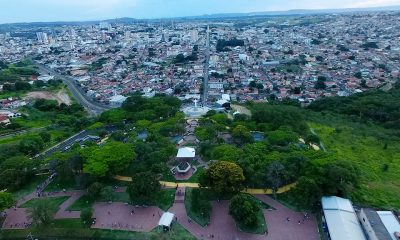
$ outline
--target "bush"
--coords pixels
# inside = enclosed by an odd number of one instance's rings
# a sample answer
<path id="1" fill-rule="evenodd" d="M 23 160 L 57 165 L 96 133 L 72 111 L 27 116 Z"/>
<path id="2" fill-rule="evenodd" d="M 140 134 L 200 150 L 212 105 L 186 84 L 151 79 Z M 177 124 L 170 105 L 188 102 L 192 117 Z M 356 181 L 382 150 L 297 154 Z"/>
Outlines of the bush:
<path id="1" fill-rule="evenodd" d="M 235 220 L 239 225 L 243 225 L 247 227 L 252 227 L 257 224 L 257 215 L 261 210 L 261 209 L 258 203 L 250 196 L 249 195 L 240 193 L 240 194 L 234 196 L 231 200 L 229 207 L 229 213 Z"/>
<path id="2" fill-rule="evenodd" d="M 80 217 L 81 217 L 82 222 L 86 225 L 90 227 L 92 224 L 92 213 L 93 215 L 92 208 L 90 207 L 88 208 L 87 208 L 81 211 Z"/>

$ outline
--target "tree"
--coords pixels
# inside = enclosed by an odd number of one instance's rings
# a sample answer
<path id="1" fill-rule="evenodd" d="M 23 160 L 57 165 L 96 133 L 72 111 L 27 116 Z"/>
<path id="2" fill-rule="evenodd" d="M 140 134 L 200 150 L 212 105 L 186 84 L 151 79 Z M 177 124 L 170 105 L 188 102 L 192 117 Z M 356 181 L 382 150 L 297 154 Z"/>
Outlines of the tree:
<path id="1" fill-rule="evenodd" d="M 240 158 L 242 156 L 243 152 L 241 149 L 229 144 L 225 144 L 223 145 L 222 145 L 215 147 L 212 153 L 212 158 L 216 160 L 229 161 L 237 162 Z"/>
<path id="2" fill-rule="evenodd" d="M 315 209 L 320 200 L 322 196 L 322 193 L 320 188 L 316 182 L 314 181 L 316 180 L 306 177 L 300 177 L 294 190 L 293 189 L 293 193 L 296 197 L 298 204 L 302 207 L 306 209 Z"/>
<path id="3" fill-rule="evenodd" d="M 276 199 L 276 193 L 279 187 L 281 186 L 284 179 L 284 172 L 285 168 L 282 163 L 278 162 L 279 161 L 274 161 L 268 166 L 267 173 L 267 179 L 273 191 L 274 196 Z"/>
<path id="4" fill-rule="evenodd" d="M 51 134 L 45 131 L 46 132 L 41 132 L 39 135 L 43 141 L 43 142 L 47 143 L 50 142 L 51 138 Z"/>
<path id="5" fill-rule="evenodd" d="M 231 199 L 229 207 L 229 213 L 235 220 L 239 225 L 243 225 L 247 227 L 254 227 L 257 223 L 257 216 L 261 209 L 258 203 L 249 195 L 240 193 L 236 195 Z"/>
<path id="6" fill-rule="evenodd" d="M 319 177 L 318 182 L 322 183 L 322 190 L 325 195 L 335 195 L 339 196 L 348 197 L 350 193 L 353 188 L 358 186 L 359 178 L 359 171 L 357 167 L 353 163 L 345 161 L 336 161 L 338 162 L 333 162 L 325 165 L 323 170 Z"/>
<path id="7" fill-rule="evenodd" d="M 83 223 L 87 226 L 91 226 L 92 224 L 92 216 L 93 214 L 92 209 L 93 208 L 89 207 L 81 211 L 80 217 Z"/>
<path id="8" fill-rule="evenodd" d="M 147 204 L 153 202 L 161 189 L 161 186 L 155 174 L 151 172 L 147 171 L 148 172 L 144 172 L 133 174 L 132 181 L 129 185 L 127 191 L 129 195 L 132 202 L 142 204 Z"/>
<path id="9" fill-rule="evenodd" d="M 44 143 L 42 139 L 37 137 L 34 137 L 30 138 L 25 138 L 20 142 L 19 147 L 20 151 L 27 155 L 34 155 L 40 152 L 44 147 Z"/>
<path id="10" fill-rule="evenodd" d="M 326 89 L 326 83 L 325 85 L 326 77 L 322 76 L 319 76 L 317 79 L 317 81 L 314 87 L 316 88 L 314 89 Z"/>
<path id="11" fill-rule="evenodd" d="M 113 190 L 111 186 L 106 186 L 101 189 L 101 196 L 104 200 L 109 201 L 113 201 Z"/>
<path id="12" fill-rule="evenodd" d="M 239 192 L 243 189 L 243 185 L 245 178 L 243 174 L 243 170 L 239 166 L 234 163 L 223 161 L 218 161 L 218 162 L 211 164 L 207 170 L 201 175 L 199 180 L 201 187 L 209 187 L 219 195 L 235 193 Z"/>
<path id="13" fill-rule="evenodd" d="M 101 183 L 97 182 L 95 182 L 89 186 L 87 190 L 89 199 L 93 201 L 99 198 L 100 197 L 102 192 L 103 186 Z"/>
<path id="14" fill-rule="evenodd" d="M 11 206 L 15 205 L 16 202 L 11 193 L 5 192 L 0 192 L 0 212 L 1 212 L 6 209 L 10 208 Z"/>
<path id="15" fill-rule="evenodd" d="M 43 200 L 36 202 L 38 203 L 32 206 L 33 207 L 28 208 L 28 218 L 31 219 L 33 224 L 36 225 L 43 225 L 43 226 L 47 225 L 51 222 L 52 218 L 53 215 L 56 209 L 55 208 L 53 204 L 51 204 L 51 200 L 45 199 L 41 199 Z"/>
<path id="16" fill-rule="evenodd" d="M 0 165 L 0 189 L 6 189 L 13 190 L 17 189 L 29 181 L 29 176 L 32 174 L 33 162 L 24 156 L 16 156 L 14 157 L 10 157 L 3 161 Z"/>
<path id="17" fill-rule="evenodd" d="M 362 73 L 360 72 L 356 72 L 354 75 L 356 78 L 361 79 L 362 77 Z"/>
<path id="18" fill-rule="evenodd" d="M 103 177 L 109 174 L 116 174 L 126 169 L 136 156 L 135 152 L 133 151 L 133 147 L 129 144 L 125 144 L 121 142 L 109 142 L 104 145 L 100 147 L 96 146 L 86 148 L 82 150 L 81 155 L 86 159 L 86 163 L 84 165 L 84 171 L 98 177 Z"/>
<path id="19" fill-rule="evenodd" d="M 232 131 L 232 135 L 235 140 L 240 143 L 244 143 L 251 142 L 252 138 L 250 131 L 244 126 L 242 125 L 237 125 Z"/>

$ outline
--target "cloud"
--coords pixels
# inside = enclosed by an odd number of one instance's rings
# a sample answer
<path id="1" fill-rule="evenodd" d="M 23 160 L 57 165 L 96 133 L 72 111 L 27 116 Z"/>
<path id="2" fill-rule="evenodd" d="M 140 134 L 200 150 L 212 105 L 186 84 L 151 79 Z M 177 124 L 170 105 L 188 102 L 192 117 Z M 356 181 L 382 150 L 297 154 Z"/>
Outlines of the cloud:
<path id="1" fill-rule="evenodd" d="M 347 7 L 356 8 L 375 7 L 385 6 L 400 5 L 400 0 L 369 0 L 365 1 L 358 1 L 353 3 L 347 4 Z"/>

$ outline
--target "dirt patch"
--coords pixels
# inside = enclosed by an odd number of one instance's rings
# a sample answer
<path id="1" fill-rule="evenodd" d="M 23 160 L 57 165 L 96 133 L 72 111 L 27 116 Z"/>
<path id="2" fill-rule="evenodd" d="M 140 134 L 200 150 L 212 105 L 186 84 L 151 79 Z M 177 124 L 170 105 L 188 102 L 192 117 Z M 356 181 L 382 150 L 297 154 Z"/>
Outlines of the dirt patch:
<path id="1" fill-rule="evenodd" d="M 64 89 L 57 92 L 57 93 L 46 91 L 38 91 L 30 92 L 26 95 L 25 99 L 29 100 L 32 99 L 41 99 L 56 100 L 59 104 L 63 103 L 67 105 L 71 105 L 73 103 L 72 102 L 69 96 L 65 90 Z"/>
<path id="2" fill-rule="evenodd" d="M 239 113 L 247 115 L 251 117 L 251 111 L 245 107 L 244 106 L 236 105 L 231 105 L 232 109 L 234 109 L 236 111 L 241 112 Z"/>

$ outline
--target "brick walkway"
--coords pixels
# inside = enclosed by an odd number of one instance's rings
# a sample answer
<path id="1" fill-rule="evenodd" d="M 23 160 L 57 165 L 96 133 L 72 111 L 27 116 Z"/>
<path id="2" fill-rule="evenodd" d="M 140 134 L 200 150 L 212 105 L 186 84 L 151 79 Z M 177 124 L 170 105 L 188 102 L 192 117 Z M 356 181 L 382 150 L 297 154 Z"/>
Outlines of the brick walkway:
<path id="1" fill-rule="evenodd" d="M 60 205 L 58 210 L 54 216 L 55 219 L 78 218 L 80 218 L 80 211 L 67 211 L 66 209 L 86 192 L 77 190 L 75 191 L 60 192 L 56 193 L 47 195 L 41 198 L 45 199 L 46 198 L 67 196 L 71 196 L 67 200 Z M 5 229 L 17 229 L 15 228 L 21 229 L 26 228 L 28 223 L 32 222 L 28 218 L 26 208 L 11 208 L 6 210 L 7 216 L 3 224 L 2 228 Z M 33 199 L 39 198 L 35 192 L 24 197 L 17 201 L 17 207 L 19 207 L 30 200 Z"/>
<path id="2" fill-rule="evenodd" d="M 318 240 L 319 236 L 317 230 L 317 225 L 315 217 L 313 216 L 303 222 L 303 214 L 291 210 L 276 201 L 265 195 L 257 195 L 256 197 L 263 201 L 275 209 L 276 210 L 262 210 L 268 226 L 268 235 L 263 235 L 251 234 L 242 232 L 237 228 L 233 219 L 229 214 L 229 201 L 213 202 L 212 205 L 212 211 L 210 225 L 203 227 L 193 221 L 189 221 L 184 204 L 181 202 L 175 202 L 171 209 L 168 210 L 176 215 L 179 223 L 196 237 L 199 239 L 238 240 L 257 240 L 261 239 L 272 240 Z M 285 221 L 288 217 L 291 218 L 289 222 Z M 302 224 L 297 224 L 299 220 Z"/>
<path id="3" fill-rule="evenodd" d="M 266 220 L 268 227 L 269 232 L 266 239 L 271 240 L 320 240 L 318 231 L 317 222 L 315 216 L 311 215 L 310 218 L 303 221 L 304 217 L 303 213 L 296 212 L 290 209 L 271 198 L 265 195 L 254 195 L 256 197 L 275 209 L 276 210 L 264 210 L 264 216 Z M 288 223 L 287 218 L 289 217 L 290 221 Z"/>

